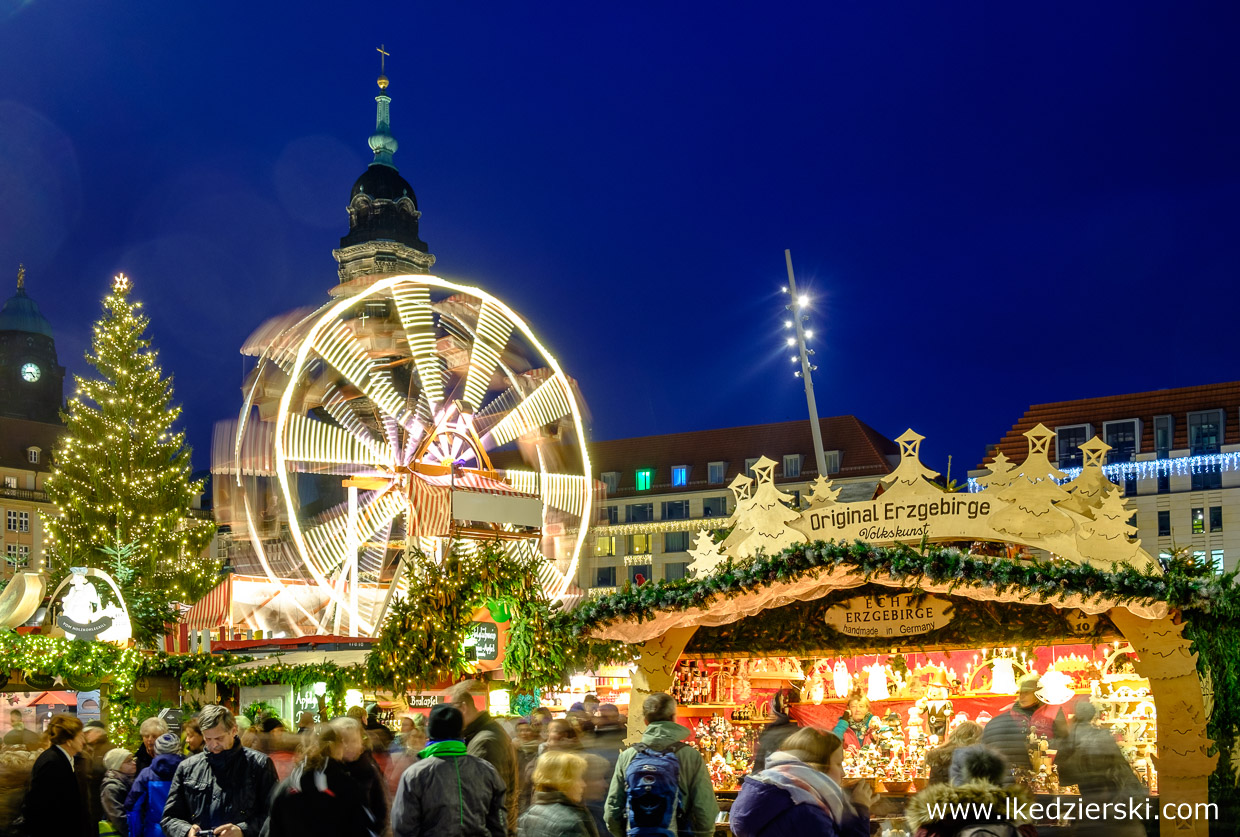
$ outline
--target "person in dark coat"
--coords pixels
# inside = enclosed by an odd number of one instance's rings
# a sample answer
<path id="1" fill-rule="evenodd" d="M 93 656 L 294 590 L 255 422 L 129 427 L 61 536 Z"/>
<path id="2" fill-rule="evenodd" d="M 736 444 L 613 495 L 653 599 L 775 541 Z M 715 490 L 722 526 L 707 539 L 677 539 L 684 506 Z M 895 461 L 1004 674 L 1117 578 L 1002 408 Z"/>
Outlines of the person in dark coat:
<path id="1" fill-rule="evenodd" d="M 81 752 L 85 744 L 82 722 L 72 715 L 62 713 L 51 716 L 47 729 L 50 746 L 36 759 L 31 775 L 31 783 L 23 807 L 26 834 L 30 837 L 87 837 L 98 834 L 97 825 L 89 819 L 88 807 L 74 770 L 74 760 Z"/>
<path id="2" fill-rule="evenodd" d="M 371 740 L 360 723 L 352 717 L 342 717 L 331 722 L 342 742 L 343 750 L 342 767 L 359 789 L 372 829 L 378 834 L 386 834 L 390 803 L 387 786 L 381 769 L 369 748 Z"/>
<path id="3" fill-rule="evenodd" d="M 85 745 L 83 751 L 75 761 L 75 769 L 78 773 L 80 783 L 84 784 L 90 820 L 94 823 L 106 818 L 101 806 L 101 789 L 106 769 L 103 763 L 104 757 L 112 748 L 107 731 L 99 721 L 85 723 L 84 730 Z"/>
<path id="4" fill-rule="evenodd" d="M 531 805 L 520 817 L 517 837 L 598 837 L 599 833 L 594 816 L 583 804 L 586 782 L 587 761 L 581 755 L 564 750 L 548 750 L 539 757 L 532 775 L 533 796 Z"/>
<path id="5" fill-rule="evenodd" d="M 462 738 L 464 725 L 462 714 L 455 706 L 440 703 L 431 710 L 428 725 L 429 742 L 417 761 L 403 774 L 392 808 L 393 837 L 506 837 L 507 831 L 504 784 L 495 768 L 483 759 L 470 755 Z"/>
<path id="6" fill-rule="evenodd" d="M 1029 735 L 1034 733 L 1049 740 L 1055 737 L 1056 708 L 1047 706 L 1037 696 L 1039 678 L 1037 674 L 1024 677 L 1020 682 L 1017 700 L 985 725 L 981 743 L 997 752 L 1012 770 L 1032 770 L 1032 763 L 1029 753 Z"/>
<path id="7" fill-rule="evenodd" d="M 461 712 L 465 723 L 463 735 L 469 754 L 482 758 L 496 768 L 505 787 L 507 806 L 507 827 L 510 837 L 516 833 L 519 800 L 521 791 L 516 748 L 507 732 L 500 723 L 492 718 L 487 711 L 478 709 L 474 700 L 474 694 L 485 694 L 476 680 L 466 680 L 453 686 L 446 694 L 447 701 Z"/>
<path id="8" fill-rule="evenodd" d="M 868 837 L 870 830 L 869 808 L 876 798 L 871 786 L 863 781 L 855 787 L 851 797 L 842 789 L 844 748 L 838 736 L 812 728 L 804 728 L 787 737 L 781 749 L 768 757 L 766 770 L 745 778 L 730 813 L 731 829 L 735 837 L 782 837 L 786 834 L 825 837 Z"/>
<path id="9" fill-rule="evenodd" d="M 370 837 L 372 833 L 360 790 L 344 769 L 342 761 L 344 747 L 338 730 L 330 725 L 322 725 L 299 734 L 303 740 L 301 760 L 275 790 L 268 820 L 261 833 L 263 837 L 303 837 L 321 834 L 336 837 Z"/>
<path id="10" fill-rule="evenodd" d="M 1106 730 L 1092 725 L 1097 710 L 1090 703 L 1081 703 L 1076 706 L 1071 732 L 1062 739 L 1056 759 L 1061 785 L 1078 785 L 1082 805 L 1096 805 L 1103 816 L 1076 822 L 1075 834 L 1079 837 L 1142 837 L 1146 829 L 1139 819 L 1118 819 L 1111 815 L 1116 806 L 1126 810 L 1143 808 L 1148 793 L 1123 754 L 1113 735 Z"/>
<path id="11" fill-rule="evenodd" d="M 179 752 L 180 742 L 176 735 L 170 732 L 162 735 L 155 742 L 155 756 L 151 765 L 138 773 L 124 802 L 124 809 L 128 817 L 130 837 L 163 837 L 163 831 L 160 824 L 173 777 L 177 768 L 184 758 Z"/>
<path id="12" fill-rule="evenodd" d="M 205 707 L 198 715 L 205 742 L 205 752 L 187 758 L 178 765 L 173 777 L 161 825 L 167 837 L 196 837 L 202 829 L 213 828 L 215 837 L 257 837 L 267 817 L 271 793 L 277 782 L 275 767 L 265 754 L 243 747 L 238 739 L 236 721 L 227 708 L 213 704 Z"/>
<path id="13" fill-rule="evenodd" d="M 130 837 L 124 804 L 134 780 L 136 772 L 136 763 L 132 753 L 124 748 L 116 748 L 109 751 L 104 757 L 105 775 L 101 783 L 101 809 L 103 813 L 102 819 L 106 820 L 120 837 Z"/>
<path id="14" fill-rule="evenodd" d="M 771 700 L 772 720 L 764 729 L 759 738 L 754 754 L 753 773 L 761 772 L 765 767 L 765 761 L 768 756 L 780 749 L 785 739 L 798 730 L 798 726 L 791 719 L 788 713 L 789 706 L 797 700 L 797 693 L 791 690 L 779 690 Z"/>

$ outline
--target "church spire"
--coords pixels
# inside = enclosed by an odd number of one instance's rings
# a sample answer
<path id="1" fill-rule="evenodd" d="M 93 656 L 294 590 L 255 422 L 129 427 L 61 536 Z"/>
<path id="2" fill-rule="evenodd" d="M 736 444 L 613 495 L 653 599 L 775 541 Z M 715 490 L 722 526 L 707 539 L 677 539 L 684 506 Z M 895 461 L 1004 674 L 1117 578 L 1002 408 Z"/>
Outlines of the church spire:
<path id="1" fill-rule="evenodd" d="M 25 282 L 25 272 L 24 264 L 19 263 L 17 275 L 17 290 L 21 291 L 24 290 Z"/>
<path id="2" fill-rule="evenodd" d="M 375 98 L 377 105 L 375 133 L 370 136 L 368 144 L 376 156 L 370 165 L 381 165 L 397 169 L 392 158 L 399 145 L 390 132 L 390 98 L 386 93 L 389 81 L 385 74 L 385 60 L 389 55 L 382 44 L 377 50 L 381 56 L 381 72 L 377 80 L 381 93 Z"/>

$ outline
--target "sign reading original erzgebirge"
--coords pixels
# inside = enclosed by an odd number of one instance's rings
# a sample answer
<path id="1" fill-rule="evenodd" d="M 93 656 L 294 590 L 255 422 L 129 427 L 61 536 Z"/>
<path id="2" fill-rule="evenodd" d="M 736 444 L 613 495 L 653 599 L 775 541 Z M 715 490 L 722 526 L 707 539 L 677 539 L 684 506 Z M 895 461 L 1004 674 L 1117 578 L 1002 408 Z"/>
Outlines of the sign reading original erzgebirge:
<path id="1" fill-rule="evenodd" d="M 827 610 L 824 620 L 836 630 L 850 636 L 883 638 L 918 635 L 944 627 L 951 621 L 953 608 L 950 601 L 937 596 L 925 594 L 893 593 L 851 597 L 836 604 Z"/>

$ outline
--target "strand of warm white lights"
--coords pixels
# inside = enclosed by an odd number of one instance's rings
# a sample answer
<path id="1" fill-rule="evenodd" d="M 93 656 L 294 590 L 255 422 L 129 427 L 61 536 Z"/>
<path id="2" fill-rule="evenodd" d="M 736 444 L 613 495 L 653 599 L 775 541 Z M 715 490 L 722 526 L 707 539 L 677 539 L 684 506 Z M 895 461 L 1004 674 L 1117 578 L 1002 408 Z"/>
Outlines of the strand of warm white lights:
<path id="1" fill-rule="evenodd" d="M 1113 482 L 1118 483 L 1128 476 L 1140 479 L 1150 479 L 1161 476 L 1182 476 L 1193 474 L 1240 470 L 1240 451 L 1144 461 L 1133 461 L 1108 464 L 1102 467 L 1103 473 Z M 1061 469 L 1067 476 L 1055 482 L 1064 483 L 1076 478 L 1083 471 L 1080 467 Z M 971 477 L 968 481 L 968 491 L 974 493 L 984 490 L 977 478 Z"/>

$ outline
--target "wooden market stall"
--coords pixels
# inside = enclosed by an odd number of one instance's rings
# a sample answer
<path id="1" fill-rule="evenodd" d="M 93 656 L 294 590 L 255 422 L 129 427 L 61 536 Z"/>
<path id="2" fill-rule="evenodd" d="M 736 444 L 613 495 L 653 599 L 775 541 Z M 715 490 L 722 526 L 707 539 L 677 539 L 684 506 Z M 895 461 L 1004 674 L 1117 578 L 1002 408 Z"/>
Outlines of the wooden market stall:
<path id="1" fill-rule="evenodd" d="M 643 725 L 638 708 L 646 695 L 664 690 L 679 696 L 681 721 L 703 738 L 723 784 L 746 767 L 743 756 L 730 758 L 737 742 L 751 742 L 773 691 L 794 685 L 802 696 L 790 713 L 804 723 L 830 728 L 844 710 L 844 695 L 859 685 L 878 708 L 905 721 L 914 705 L 948 724 L 962 711 L 972 721 L 1001 711 L 1013 702 L 1014 680 L 1027 671 L 1039 672 L 1053 704 L 1070 709 L 1079 700 L 1093 699 L 1158 804 L 1197 806 L 1207 802 L 1207 779 L 1218 761 L 1206 732 L 1207 708 L 1182 614 L 1167 603 L 1158 563 L 1131 538 L 1130 508 L 1101 470 L 1107 445 L 1096 439 L 1083 446 L 1085 465 L 1071 481 L 1046 458 L 1053 433 L 1040 426 L 1029 432 L 1030 454 L 1021 466 L 997 459 L 979 494 L 946 493 L 919 460 L 920 436 L 910 431 L 900 437 L 902 457 L 881 495 L 870 501 L 841 503 L 827 479 L 817 481 L 808 510 L 795 510 L 775 486 L 769 458 L 754 465 L 755 479 L 740 477 L 732 484 L 738 506 L 721 543 L 703 532 L 694 551 L 697 578 L 601 597 L 581 610 L 581 623 L 594 638 L 623 641 L 641 647 L 632 685 L 629 740 L 637 741 Z M 854 754 L 848 768 L 854 776 L 872 776 L 900 796 L 917 790 L 928 734 L 919 744 L 906 726 L 896 762 Z M 1030 755 L 1036 772 L 1027 779 L 1041 793 L 1071 792 L 1053 785 L 1053 754 L 1035 741 Z M 1206 819 L 1161 819 L 1162 834 L 1207 834 Z"/>

